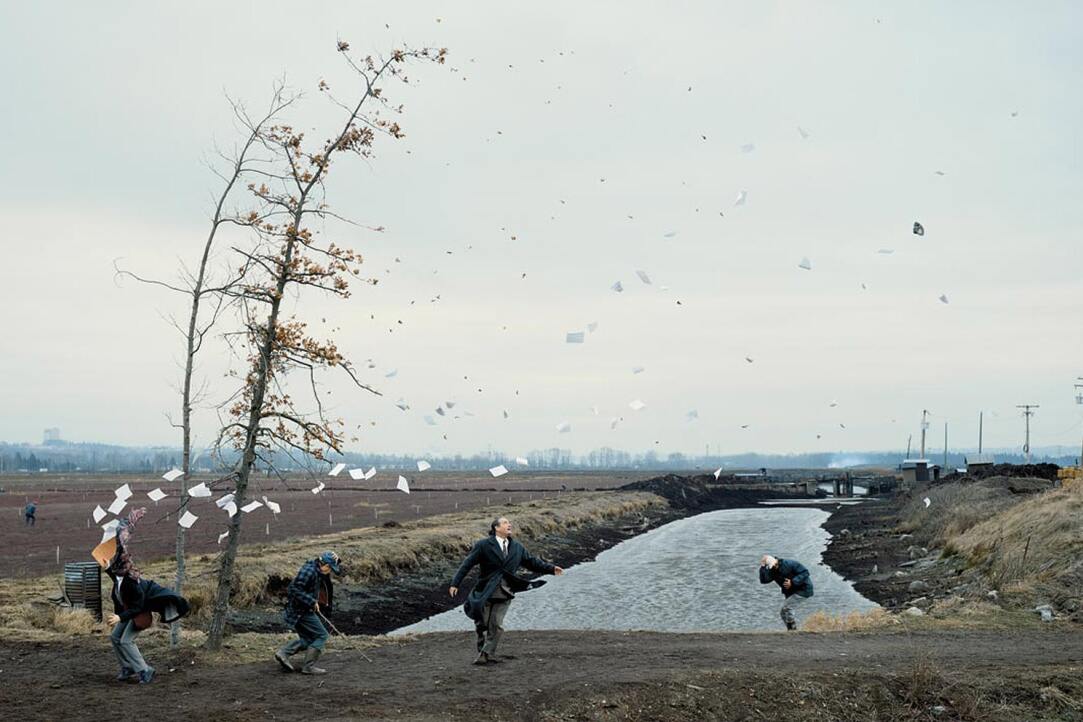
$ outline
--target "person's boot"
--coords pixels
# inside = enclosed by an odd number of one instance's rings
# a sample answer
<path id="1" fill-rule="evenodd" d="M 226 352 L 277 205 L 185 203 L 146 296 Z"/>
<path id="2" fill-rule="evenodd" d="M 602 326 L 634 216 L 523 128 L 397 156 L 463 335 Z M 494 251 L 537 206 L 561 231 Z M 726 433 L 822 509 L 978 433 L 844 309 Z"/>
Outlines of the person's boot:
<path id="1" fill-rule="evenodd" d="M 327 670 L 315 666 L 315 663 L 322 654 L 322 650 L 310 646 L 305 653 L 304 662 L 300 672 L 303 674 L 325 674 Z"/>
<path id="2" fill-rule="evenodd" d="M 786 620 L 786 627 L 788 631 L 797 631 L 797 625 L 795 621 L 791 620 Z"/>
<path id="3" fill-rule="evenodd" d="M 473 664 L 478 665 L 484 665 L 488 664 L 490 660 L 488 654 L 483 651 L 480 651 L 477 656 L 473 663 Z"/>
<path id="4" fill-rule="evenodd" d="M 274 655 L 275 659 L 286 672 L 293 672 L 297 671 L 289 659 L 286 651 L 287 647 L 285 646 L 276 651 Z"/>
<path id="5" fill-rule="evenodd" d="M 135 676 L 134 670 L 129 667 L 125 666 L 121 668 L 120 672 L 117 677 L 117 681 L 127 681 Z"/>

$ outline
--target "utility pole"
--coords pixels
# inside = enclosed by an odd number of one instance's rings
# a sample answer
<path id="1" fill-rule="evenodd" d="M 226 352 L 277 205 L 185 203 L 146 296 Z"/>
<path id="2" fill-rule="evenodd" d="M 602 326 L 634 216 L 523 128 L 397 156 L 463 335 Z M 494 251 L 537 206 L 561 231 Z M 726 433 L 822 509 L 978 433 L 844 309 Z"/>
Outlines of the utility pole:
<path id="1" fill-rule="evenodd" d="M 1030 418 L 1035 412 L 1031 410 L 1041 407 L 1039 405 L 1027 404 L 1022 405 L 1017 405 L 1017 408 L 1021 408 L 1024 409 L 1023 413 L 1025 420 L 1026 434 L 1024 448 L 1026 463 L 1030 464 L 1031 460 L 1030 445 L 1030 437 L 1029 424 Z"/>
<path id="2" fill-rule="evenodd" d="M 983 412 L 979 412 L 979 444 L 978 451 L 979 457 L 982 453 L 983 443 Z"/>
<path id="3" fill-rule="evenodd" d="M 927 419 L 928 410 L 923 410 L 922 414 L 921 429 L 921 436 L 920 459 L 925 460 L 925 450 L 926 432 L 929 425 Z"/>
<path id="4" fill-rule="evenodd" d="M 1083 405 L 1083 376 L 1077 378 L 1077 382 L 1075 385 L 1076 394 L 1075 398 L 1077 405 Z M 1081 442 L 1081 452 L 1078 464 L 1079 468 L 1083 469 L 1083 442 Z"/>
<path id="5" fill-rule="evenodd" d="M 908 437 L 906 457 L 906 459 L 909 459 L 910 457 L 912 441 L 912 435 L 911 433 Z"/>
<path id="6" fill-rule="evenodd" d="M 946 474 L 947 469 L 948 455 L 948 425 L 946 421 L 944 427 L 944 438 L 943 461 L 943 468 Z"/>

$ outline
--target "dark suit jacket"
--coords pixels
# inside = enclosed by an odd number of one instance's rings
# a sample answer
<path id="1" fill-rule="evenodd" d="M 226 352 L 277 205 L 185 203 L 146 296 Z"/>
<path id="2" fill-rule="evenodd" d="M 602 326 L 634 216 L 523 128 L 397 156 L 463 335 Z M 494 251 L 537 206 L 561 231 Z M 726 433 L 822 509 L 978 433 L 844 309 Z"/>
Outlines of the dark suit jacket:
<path id="1" fill-rule="evenodd" d="M 170 589 L 163 587 L 152 581 L 145 579 L 134 580 L 130 578 L 124 578 L 120 591 L 120 600 L 116 592 L 117 576 L 111 572 L 107 572 L 115 584 L 111 596 L 116 614 L 125 622 L 145 611 L 156 612 L 160 614 L 164 623 L 171 623 L 187 615 L 189 611 L 189 604 L 186 599 L 178 595 Z"/>
<path id="2" fill-rule="evenodd" d="M 464 606 L 465 613 L 480 624 L 485 604 L 503 581 L 513 594 L 540 585 L 545 582 L 522 579 L 515 574 L 520 567 L 539 573 L 549 574 L 554 572 L 554 565 L 530 554 L 518 541 L 511 537 L 508 542 L 508 552 L 506 558 L 501 552 L 499 543 L 494 535 L 477 541 L 452 579 L 451 586 L 458 588 L 474 566 L 479 566 L 479 579 Z"/>

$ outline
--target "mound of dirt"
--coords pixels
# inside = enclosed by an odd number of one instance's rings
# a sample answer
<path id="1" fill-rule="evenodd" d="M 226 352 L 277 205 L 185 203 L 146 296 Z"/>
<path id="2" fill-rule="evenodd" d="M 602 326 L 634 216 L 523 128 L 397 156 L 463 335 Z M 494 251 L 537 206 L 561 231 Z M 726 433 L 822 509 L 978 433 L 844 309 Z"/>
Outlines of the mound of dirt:
<path id="1" fill-rule="evenodd" d="M 1046 463 L 1017 465 L 1009 464 L 995 464 L 985 468 L 976 468 L 968 471 L 967 476 L 974 479 L 986 479 L 992 477 L 1005 477 L 1014 478 L 1027 477 L 1055 481 L 1060 467 L 1056 464 Z"/>
<path id="2" fill-rule="evenodd" d="M 803 490 L 799 491 L 788 485 L 758 485 L 752 488 L 724 486 L 718 482 L 736 481 L 735 477 L 722 476 L 717 482 L 712 473 L 687 477 L 674 474 L 666 475 L 622 485 L 621 490 L 650 492 L 665 498 L 672 508 L 694 512 L 755 506 L 759 501 L 781 499 L 809 499 Z"/>

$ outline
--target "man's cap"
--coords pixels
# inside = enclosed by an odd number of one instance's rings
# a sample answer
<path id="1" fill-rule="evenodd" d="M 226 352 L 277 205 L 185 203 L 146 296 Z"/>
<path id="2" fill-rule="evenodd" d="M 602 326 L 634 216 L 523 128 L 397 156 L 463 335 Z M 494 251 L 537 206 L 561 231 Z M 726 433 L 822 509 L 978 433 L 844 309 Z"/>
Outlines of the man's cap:
<path id="1" fill-rule="evenodd" d="M 336 575 L 341 574 L 340 559 L 336 553 L 332 551 L 324 551 L 318 559 L 321 563 L 330 566 L 331 569 Z"/>

